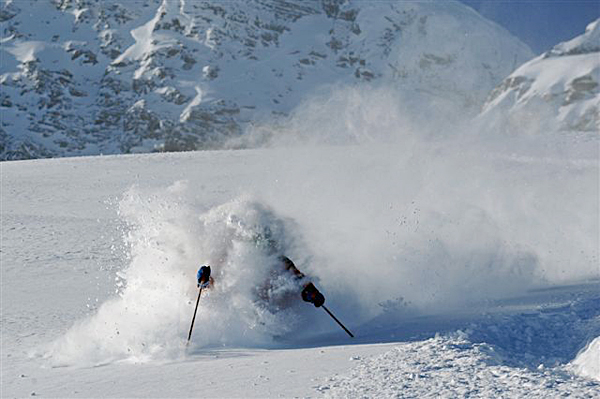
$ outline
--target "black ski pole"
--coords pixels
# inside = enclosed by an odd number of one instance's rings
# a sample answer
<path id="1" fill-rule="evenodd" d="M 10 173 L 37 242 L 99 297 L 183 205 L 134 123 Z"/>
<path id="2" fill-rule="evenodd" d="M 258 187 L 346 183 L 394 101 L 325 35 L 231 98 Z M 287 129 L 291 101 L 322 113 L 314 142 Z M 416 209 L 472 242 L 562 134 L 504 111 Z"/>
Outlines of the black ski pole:
<path id="1" fill-rule="evenodd" d="M 354 335 L 338 320 L 326 306 L 322 305 L 322 308 L 339 324 L 350 337 L 354 337 Z"/>
<path id="2" fill-rule="evenodd" d="M 201 297 L 202 287 L 200 287 L 195 308 L 194 313 L 191 324 L 189 332 L 188 339 L 186 345 L 189 344 L 191 337 L 195 319 L 197 311 L 200 298 Z"/>

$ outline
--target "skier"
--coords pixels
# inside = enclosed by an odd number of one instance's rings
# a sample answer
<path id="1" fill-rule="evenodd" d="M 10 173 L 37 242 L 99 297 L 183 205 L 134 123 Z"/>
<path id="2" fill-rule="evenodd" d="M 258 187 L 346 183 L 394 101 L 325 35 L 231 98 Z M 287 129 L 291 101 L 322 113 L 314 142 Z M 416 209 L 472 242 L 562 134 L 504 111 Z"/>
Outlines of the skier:
<path id="1" fill-rule="evenodd" d="M 312 304 L 316 307 L 322 307 L 339 325 L 351 337 L 355 336 L 335 317 L 331 311 L 324 306 L 325 298 L 311 281 L 307 281 L 306 277 L 295 265 L 288 257 L 282 255 L 278 258 L 284 269 L 293 275 L 294 279 L 302 289 L 300 295 L 303 300 Z M 193 317 L 188 336 L 188 344 L 190 340 L 195 318 L 201 294 L 203 288 L 210 288 L 214 283 L 214 279 L 210 276 L 211 270 L 209 265 L 204 265 L 197 271 L 197 286 L 200 288 Z"/>
<path id="2" fill-rule="evenodd" d="M 285 270 L 293 274 L 295 279 L 300 282 L 302 290 L 300 294 L 302 299 L 307 302 L 312 303 L 315 307 L 319 307 L 323 305 L 325 301 L 324 297 L 312 282 L 302 282 L 306 277 L 287 256 L 280 256 L 279 260 L 280 260 Z M 197 288 L 209 288 L 214 284 L 214 280 L 211 276 L 211 269 L 209 265 L 202 265 L 197 273 Z"/>

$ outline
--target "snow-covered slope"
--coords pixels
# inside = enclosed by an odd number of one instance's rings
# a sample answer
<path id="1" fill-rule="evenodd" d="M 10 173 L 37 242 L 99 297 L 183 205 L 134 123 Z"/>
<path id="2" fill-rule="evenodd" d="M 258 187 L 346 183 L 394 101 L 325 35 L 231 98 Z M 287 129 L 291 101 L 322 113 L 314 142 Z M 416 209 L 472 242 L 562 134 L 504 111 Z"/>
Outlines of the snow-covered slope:
<path id="1" fill-rule="evenodd" d="M 527 126 L 530 132 L 559 130 L 586 132 L 600 132 L 600 19 L 587 26 L 585 33 L 569 41 L 557 45 L 550 51 L 522 65 L 508 77 L 493 91 L 482 112 L 482 119 L 488 123 L 501 126 L 508 131 Z"/>
<path id="2" fill-rule="evenodd" d="M 476 113 L 487 95 L 515 67 L 533 56 L 523 43 L 459 2 L 371 2 L 331 0 L 309 1 L 256 0 L 219 2 L 175 0 L 103 1 L 3 0 L 0 18 L 2 37 L 0 110 L 2 114 L 0 158 L 5 159 L 163 150 L 182 150 L 220 147 L 228 138 L 240 136 L 248 126 L 287 114 L 322 85 L 366 83 L 391 87 L 411 100 L 405 105 L 426 121 L 433 115 Z"/>
<path id="3" fill-rule="evenodd" d="M 345 146 L 71 158 L 1 163 L 2 183 L 2 320 L 1 397 L 226 397 L 330 396 L 417 397 L 493 396 L 592 397 L 600 387 L 594 380 L 600 327 L 598 264 L 598 146 L 562 136 L 544 137 L 544 146 L 515 138 L 502 143 L 458 141 L 455 132 L 447 132 L 454 139 Z M 270 256 L 255 238 L 266 231 L 326 295 L 327 306 L 357 335 L 353 341 L 321 310 L 294 298 L 282 307 L 261 298 L 257 291 L 269 271 Z M 194 273 L 203 262 L 212 264 L 216 287 L 203 295 L 190 346 L 185 344 L 197 293 Z"/>

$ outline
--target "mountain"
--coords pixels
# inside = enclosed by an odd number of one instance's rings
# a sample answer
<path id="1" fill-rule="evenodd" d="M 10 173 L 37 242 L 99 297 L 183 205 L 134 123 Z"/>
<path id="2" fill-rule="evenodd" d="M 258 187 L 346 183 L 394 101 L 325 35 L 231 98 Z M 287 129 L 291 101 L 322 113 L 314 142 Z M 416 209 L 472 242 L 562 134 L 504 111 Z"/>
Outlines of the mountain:
<path id="1" fill-rule="evenodd" d="M 569 41 L 558 44 L 553 49 L 522 65 L 493 90 L 482 112 L 482 118 L 491 123 L 500 123 L 508 130 L 529 125 L 529 130 L 536 130 L 546 131 L 557 130 L 585 132 L 600 132 L 600 19 L 587 26 L 585 33 Z"/>
<path id="2" fill-rule="evenodd" d="M 476 114 L 490 90 L 518 65 L 532 57 L 530 50 L 515 37 L 459 2 L 368 2 L 333 0 L 307 1 L 255 0 L 244 2 L 220 2 L 173 0 L 116 1 L 112 0 L 3 0 L 0 16 L 2 35 L 0 76 L 1 88 L 0 160 L 64 156 L 220 148 L 226 140 L 241 136 L 249 125 L 284 117 L 302 101 L 326 84 L 389 86 L 410 97 L 422 116 L 435 111 L 432 99 L 456 105 L 466 114 Z"/>

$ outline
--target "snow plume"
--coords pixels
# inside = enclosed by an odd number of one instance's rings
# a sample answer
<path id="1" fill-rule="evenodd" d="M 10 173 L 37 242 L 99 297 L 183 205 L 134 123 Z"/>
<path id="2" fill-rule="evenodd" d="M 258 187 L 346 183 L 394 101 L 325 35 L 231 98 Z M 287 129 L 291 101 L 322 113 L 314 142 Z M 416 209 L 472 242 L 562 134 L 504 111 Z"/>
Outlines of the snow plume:
<path id="1" fill-rule="evenodd" d="M 268 120 L 264 123 L 257 123 L 249 127 L 242 137 L 231 140 L 227 146 L 231 148 L 282 147 L 336 145 L 360 145 L 374 143 L 405 143 L 412 135 L 427 136 L 437 136 L 448 131 L 449 126 L 462 124 L 467 111 L 463 104 L 451 96 L 443 97 L 424 92 L 416 91 L 408 95 L 392 81 L 388 81 L 386 86 L 359 85 L 355 86 L 339 85 L 326 85 L 317 90 L 293 111 L 289 117 Z M 445 129 L 440 132 L 439 128 L 442 123 Z"/>
<path id="2" fill-rule="evenodd" d="M 287 333 L 301 320 L 304 309 L 299 306 L 299 282 L 282 269 L 278 256 L 284 253 L 293 253 L 301 239 L 289 235 L 290 222 L 280 219 L 266 207 L 245 197 L 209 209 L 192 205 L 185 182 L 178 182 L 160 193 L 132 187 L 121 200 L 119 213 L 130 226 L 124 236 L 129 248 L 129 264 L 117 277 L 118 296 L 104 303 L 94 315 L 77 323 L 66 334 L 54 343 L 47 355 L 54 364 L 98 364 L 124 360 L 138 362 L 179 358 L 184 355 L 184 346 L 192 317 L 198 292 L 195 282 L 196 271 L 203 264 L 211 264 L 214 287 L 203 292 L 195 323 L 193 338 L 188 351 L 209 347 L 230 346 L 270 346 L 274 337 Z"/>
<path id="3" fill-rule="evenodd" d="M 389 132 L 396 130 L 399 119 L 398 111 L 401 110 L 398 98 L 394 96 L 392 91 L 383 89 L 374 90 L 346 87 L 330 86 L 321 90 L 301 105 L 297 107 L 291 117 L 274 122 L 273 120 L 251 126 L 243 136 L 230 141 L 228 147 L 276 147 L 330 145 L 365 144 L 373 142 L 389 141 L 391 138 Z M 410 132 L 410 120 L 405 120 L 404 124 Z"/>
<path id="4" fill-rule="evenodd" d="M 411 99 L 396 97 L 392 89 L 341 88 L 307 101 L 289 120 L 263 129 L 271 135 L 270 149 L 194 154 L 195 164 L 184 172 L 191 184 L 177 183 L 168 188 L 131 188 L 120 203 L 121 216 L 130 226 L 126 236 L 131 258 L 121 277 L 125 284 L 118 297 L 102 305 L 97 314 L 73 327 L 51 352 L 53 359 L 67 364 L 81 360 L 94 363 L 123 359 L 139 360 L 181 357 L 196 299 L 195 272 L 201 264 L 211 264 L 217 284 L 203 296 L 196 323 L 191 351 L 223 345 L 228 347 L 280 345 L 280 340 L 296 342 L 309 324 L 313 335 L 331 331 L 346 337 L 326 315 L 298 299 L 293 280 L 272 275 L 278 254 L 288 255 L 323 291 L 329 306 L 357 335 L 366 332 L 373 317 L 391 323 L 397 329 L 408 314 L 450 313 L 483 308 L 490 300 L 519 297 L 533 287 L 598 278 L 599 190 L 597 142 L 588 136 L 545 135 L 496 139 L 493 131 L 470 131 L 469 124 L 460 122 L 460 112 L 446 118 L 448 109 L 433 102 L 422 112 L 432 116 L 424 128 L 412 111 Z M 159 171 L 166 176 L 183 171 L 176 168 Z M 207 167 L 219 172 L 203 173 Z"/>
<path id="5" fill-rule="evenodd" d="M 266 198 L 279 212 L 289 215 L 300 224 L 308 246 L 316 256 L 311 264 L 332 301 L 338 301 L 342 317 L 367 318 L 385 310 L 401 310 L 411 306 L 424 311 L 436 311 L 487 300 L 521 294 L 532 287 L 598 277 L 598 147 L 590 144 L 590 137 L 552 135 L 498 138 L 494 131 L 473 131 L 468 117 L 461 121 L 463 114 L 443 101 L 413 106 L 419 95 L 409 100 L 397 94 L 394 88 L 370 89 L 344 86 L 308 99 L 285 123 L 258 129 L 271 140 L 265 145 L 291 151 L 305 150 L 301 165 L 286 165 L 285 174 L 277 175 L 280 183 Z M 414 108 L 422 109 L 422 116 L 413 112 Z M 419 122 L 428 118 L 427 125 Z"/>

